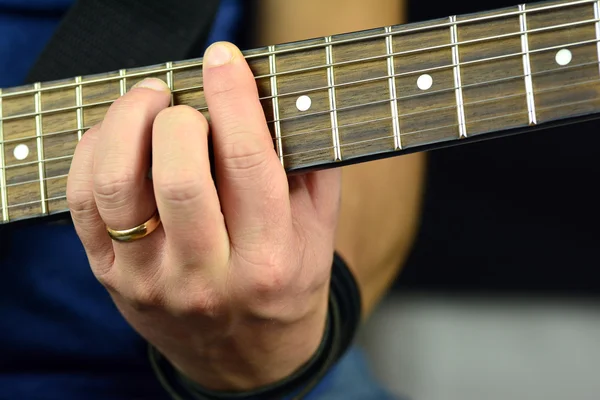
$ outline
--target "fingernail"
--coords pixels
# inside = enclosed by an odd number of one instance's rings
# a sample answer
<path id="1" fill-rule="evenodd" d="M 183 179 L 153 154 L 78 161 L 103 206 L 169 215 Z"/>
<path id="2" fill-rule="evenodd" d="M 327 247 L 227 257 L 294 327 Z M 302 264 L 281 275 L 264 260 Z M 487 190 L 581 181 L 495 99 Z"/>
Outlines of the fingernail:
<path id="1" fill-rule="evenodd" d="M 143 80 L 134 85 L 133 88 L 145 88 L 157 91 L 168 91 L 170 90 L 166 83 L 160 79 L 154 78 L 147 78 Z"/>
<path id="2" fill-rule="evenodd" d="M 229 63 L 233 58 L 233 54 L 232 50 L 228 44 L 219 42 L 210 46 L 207 50 L 204 59 L 204 65 L 210 67 L 217 67 Z"/>

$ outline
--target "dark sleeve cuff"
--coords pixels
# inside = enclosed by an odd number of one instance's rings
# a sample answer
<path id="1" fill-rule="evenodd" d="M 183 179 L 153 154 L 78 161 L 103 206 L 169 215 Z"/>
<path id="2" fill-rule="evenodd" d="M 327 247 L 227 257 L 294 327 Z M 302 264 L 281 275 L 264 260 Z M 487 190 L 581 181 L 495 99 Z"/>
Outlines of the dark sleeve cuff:
<path id="1" fill-rule="evenodd" d="M 346 352 L 352 343 L 361 321 L 362 300 L 356 280 L 342 258 L 336 253 L 333 261 L 329 300 L 329 306 L 327 322 L 322 342 L 312 359 L 291 376 L 272 385 L 249 392 L 213 392 L 203 388 L 180 373 L 153 346 L 149 346 L 149 353 L 150 361 L 157 377 L 164 388 L 174 400 L 226 400 L 303 399 L 317 386 L 332 368 Z"/>

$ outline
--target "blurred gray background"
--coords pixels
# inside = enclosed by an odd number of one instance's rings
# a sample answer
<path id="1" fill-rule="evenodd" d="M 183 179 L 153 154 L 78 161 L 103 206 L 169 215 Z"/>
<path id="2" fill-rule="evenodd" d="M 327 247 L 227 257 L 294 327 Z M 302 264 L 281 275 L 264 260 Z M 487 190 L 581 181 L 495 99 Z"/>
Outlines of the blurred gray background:
<path id="1" fill-rule="evenodd" d="M 538 400 L 559 400 L 569 399 L 600 400 L 600 301 L 580 298 L 499 296 L 453 295 L 426 293 L 414 293 L 403 294 L 396 291 L 388 297 L 370 319 L 361 333 L 359 341 L 365 350 L 377 377 L 397 395 L 420 400 L 500 400 L 515 399 Z"/>

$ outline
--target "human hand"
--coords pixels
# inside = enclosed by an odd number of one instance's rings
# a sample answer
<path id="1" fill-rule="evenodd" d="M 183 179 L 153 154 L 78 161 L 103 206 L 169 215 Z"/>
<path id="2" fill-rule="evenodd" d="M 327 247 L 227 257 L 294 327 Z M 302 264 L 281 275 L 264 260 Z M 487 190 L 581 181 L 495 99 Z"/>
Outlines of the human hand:
<path id="1" fill-rule="evenodd" d="M 258 97 L 254 78 L 239 50 L 230 44 L 219 44 L 208 49 L 204 63 L 204 88 L 211 116 L 211 137 L 214 150 L 215 178 L 211 174 L 208 146 L 209 126 L 201 113 L 186 106 L 170 107 L 170 92 L 162 81 L 148 79 L 114 102 L 102 123 L 86 133 L 77 147 L 69 175 L 67 195 L 72 217 L 95 276 L 107 289 L 124 318 L 184 374 L 210 390 L 250 390 L 279 380 L 293 373 L 313 355 L 321 341 L 326 320 L 329 283 L 339 205 L 341 173 L 337 170 L 322 171 L 288 178 L 276 154 Z M 147 221 L 158 209 L 162 224 L 145 238 L 129 242 L 112 241 L 105 229 L 128 229 Z M 147 177 L 152 163 L 152 181 Z"/>

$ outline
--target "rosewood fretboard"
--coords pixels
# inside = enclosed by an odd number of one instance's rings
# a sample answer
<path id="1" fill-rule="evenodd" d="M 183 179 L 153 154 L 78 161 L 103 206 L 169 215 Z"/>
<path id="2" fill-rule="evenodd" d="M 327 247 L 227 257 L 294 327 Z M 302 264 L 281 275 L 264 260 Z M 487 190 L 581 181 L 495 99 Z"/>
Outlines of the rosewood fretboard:
<path id="1" fill-rule="evenodd" d="M 394 155 L 510 129 L 539 126 L 576 117 L 597 114 L 600 110 L 600 46 L 600 1 L 563 0 L 518 6 L 500 10 L 415 24 L 396 26 L 252 50 L 245 53 L 254 72 L 265 112 L 273 134 L 274 146 L 286 171 L 323 167 L 342 162 L 366 160 L 370 157 Z M 202 60 L 198 59 L 0 90 L 0 223 L 63 212 L 67 209 L 65 194 L 67 174 L 76 145 L 86 129 L 101 121 L 110 104 L 143 78 L 150 76 L 163 78 L 173 90 L 173 103 L 190 105 L 209 116 L 202 88 Z"/>

